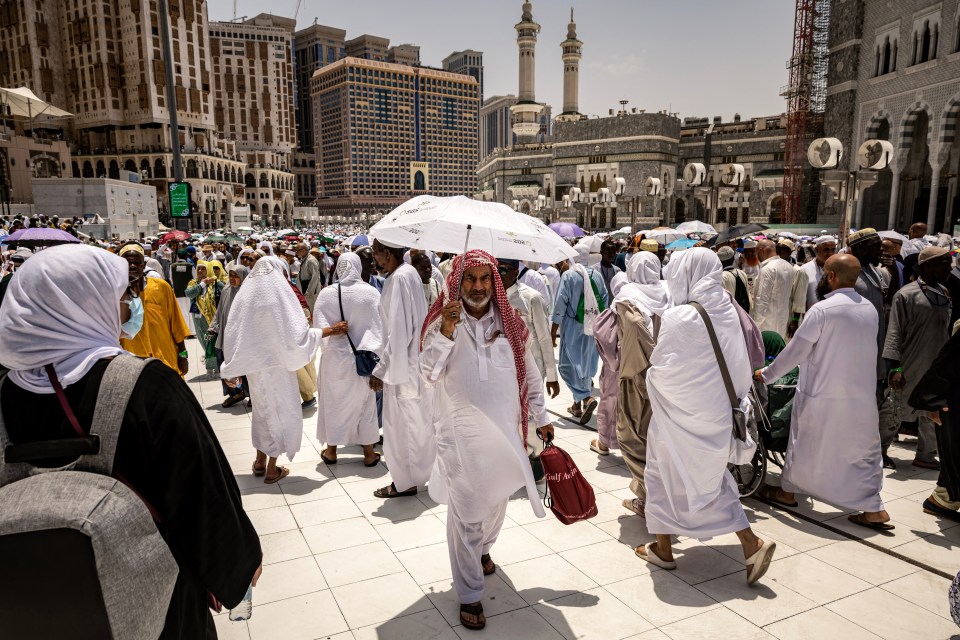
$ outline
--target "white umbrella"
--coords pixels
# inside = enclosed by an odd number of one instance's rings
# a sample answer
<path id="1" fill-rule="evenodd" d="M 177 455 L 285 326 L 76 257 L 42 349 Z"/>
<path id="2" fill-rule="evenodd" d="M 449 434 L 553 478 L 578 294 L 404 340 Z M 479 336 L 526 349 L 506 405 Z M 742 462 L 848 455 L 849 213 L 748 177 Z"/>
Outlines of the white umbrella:
<path id="1" fill-rule="evenodd" d="M 717 233 L 714 227 L 700 220 L 690 220 L 677 225 L 676 232 L 685 234 L 694 233 L 702 234 L 705 233 Z"/>
<path id="2" fill-rule="evenodd" d="M 462 253 L 467 249 L 480 249 L 500 258 L 527 260 L 554 263 L 576 256 L 576 252 L 557 234 L 539 220 L 500 203 L 480 201 L 462 196 L 444 197 L 421 195 L 409 200 L 392 211 L 370 228 L 368 235 L 389 244 L 438 252 Z"/>
<path id="3" fill-rule="evenodd" d="M 685 233 L 678 232 L 677 230 L 670 228 L 664 227 L 642 232 L 647 238 L 652 238 L 666 245 L 676 240 L 683 239 L 687 237 Z"/>

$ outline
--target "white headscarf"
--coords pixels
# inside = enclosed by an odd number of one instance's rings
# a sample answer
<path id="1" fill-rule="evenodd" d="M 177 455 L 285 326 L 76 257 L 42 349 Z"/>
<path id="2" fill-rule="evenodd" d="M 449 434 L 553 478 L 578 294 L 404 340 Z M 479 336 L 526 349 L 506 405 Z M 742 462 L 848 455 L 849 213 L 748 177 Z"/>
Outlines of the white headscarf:
<path id="1" fill-rule="evenodd" d="M 289 285 L 285 263 L 280 259 L 268 256 L 260 259 L 233 299 L 230 311 L 229 328 L 224 339 L 223 348 L 225 361 L 221 369 L 223 377 L 228 378 L 276 367 L 288 371 L 296 371 L 308 363 L 314 356 L 320 344 L 321 333 L 310 328 L 298 299 Z"/>
<path id="2" fill-rule="evenodd" d="M 264 251 L 265 255 L 274 256 L 275 254 L 272 244 L 266 241 L 258 243 L 257 248 L 260 250 Z"/>
<path id="3" fill-rule="evenodd" d="M 609 294 L 611 299 L 615 298 L 622 289 L 628 282 L 628 278 L 626 274 L 622 272 L 618 272 L 612 277 L 610 285 L 610 290 Z"/>
<path id="4" fill-rule="evenodd" d="M 336 270 L 339 286 L 326 287 L 319 293 L 314 312 L 314 327 L 321 329 L 341 321 L 340 302 L 343 306 L 343 318 L 348 322 L 348 333 L 356 348 L 360 350 L 379 352 L 383 345 L 381 317 L 378 310 L 380 294 L 374 287 L 361 279 L 362 265 L 360 258 L 354 253 L 344 253 L 338 260 Z"/>
<path id="5" fill-rule="evenodd" d="M 120 324 L 120 298 L 129 286 L 129 269 L 127 261 L 104 250 L 84 245 L 74 244 L 53 247 L 37 253 L 20 268 L 10 282 L 0 317 L 0 362 L 11 370 L 10 378 L 18 386 L 31 392 L 45 394 L 54 393 L 43 366 L 52 364 L 63 388 L 81 379 L 101 359 L 125 353 L 119 346 Z"/>
<path id="6" fill-rule="evenodd" d="M 648 328 L 652 331 L 652 315 L 662 316 L 663 312 L 672 306 L 670 295 L 665 283 L 660 278 L 661 264 L 656 254 L 651 252 L 644 251 L 633 254 L 627 265 L 627 277 L 630 282 L 621 289 L 614 302 L 624 300 L 632 302 L 647 316 Z"/>
<path id="7" fill-rule="evenodd" d="M 583 331 L 585 335 L 593 336 L 594 332 L 594 324 L 599 314 L 599 307 L 598 302 L 593 290 L 591 277 L 586 268 L 589 258 L 589 252 L 587 247 L 582 245 L 578 245 L 573 248 L 577 251 L 577 255 L 571 263 L 571 270 L 579 274 L 583 280 L 584 314 Z"/>
<path id="8" fill-rule="evenodd" d="M 709 312 L 725 309 L 731 303 L 722 286 L 722 266 L 715 252 L 703 247 L 699 247 L 680 252 L 665 268 L 665 276 L 673 303 L 676 307 L 694 301 L 698 302 Z"/>

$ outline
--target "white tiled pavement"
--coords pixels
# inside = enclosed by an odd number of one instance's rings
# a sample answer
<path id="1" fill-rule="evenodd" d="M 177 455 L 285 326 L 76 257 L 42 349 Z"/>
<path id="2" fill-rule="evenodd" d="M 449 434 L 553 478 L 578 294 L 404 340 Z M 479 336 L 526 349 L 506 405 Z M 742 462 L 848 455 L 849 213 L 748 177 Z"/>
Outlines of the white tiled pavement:
<path id="1" fill-rule="evenodd" d="M 676 547 L 679 569 L 673 573 L 655 569 L 634 556 L 633 546 L 653 540 L 642 519 L 626 512 L 619 503 L 629 496 L 629 475 L 617 453 L 601 459 L 587 449 L 594 433 L 557 418 L 557 444 L 570 452 L 597 494 L 599 515 L 591 520 L 564 527 L 551 514 L 539 521 L 523 498 L 511 501 L 502 534 L 492 552 L 499 571 L 487 579 L 483 603 L 488 622 L 485 632 L 468 631 L 459 624 L 445 541 L 445 507 L 432 502 L 424 492 L 414 498 L 383 500 L 373 497 L 373 490 L 390 483 L 385 463 L 371 470 L 362 466 L 360 448 L 341 449 L 337 466 L 327 467 L 320 459 L 321 444 L 315 439 L 316 409 L 304 411 L 304 446 L 289 466 L 292 475 L 271 487 L 251 475 L 250 413 L 242 405 L 223 411 L 219 382 L 198 379 L 199 346 L 191 339 L 192 367 L 188 382 L 204 408 L 235 473 L 248 514 L 260 534 L 264 555 L 264 573 L 254 593 L 253 615 L 249 623 L 234 623 L 224 613 L 215 619 L 224 640 L 415 640 L 472 638 L 550 640 L 582 638 L 656 640 L 776 638 L 794 640 L 814 638 L 937 640 L 960 636 L 948 613 L 948 579 L 751 499 L 744 503 L 755 530 L 762 538 L 776 541 L 779 549 L 767 575 L 754 589 L 745 586 L 743 558 L 734 534 L 702 542 L 682 538 Z M 883 494 L 897 530 L 888 535 L 849 525 L 842 509 L 807 498 L 796 511 L 952 575 L 960 568 L 960 525 L 922 514 L 921 503 L 930 492 L 937 474 L 912 468 L 912 439 L 891 449 L 900 469 L 887 473 Z M 548 406 L 561 415 L 571 398 L 565 392 Z"/>

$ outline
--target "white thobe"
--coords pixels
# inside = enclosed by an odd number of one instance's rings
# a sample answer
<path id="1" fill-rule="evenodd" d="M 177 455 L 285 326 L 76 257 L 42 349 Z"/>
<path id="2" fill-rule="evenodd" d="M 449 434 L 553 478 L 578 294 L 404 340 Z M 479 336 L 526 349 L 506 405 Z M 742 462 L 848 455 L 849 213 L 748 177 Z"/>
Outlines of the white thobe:
<path id="1" fill-rule="evenodd" d="M 379 433 L 375 394 L 369 385 L 369 378 L 357 375 L 354 354 L 346 335 L 323 337 L 317 388 L 321 408 L 318 412 L 317 440 L 330 446 L 353 445 L 371 445 L 378 441 Z M 378 307 L 380 295 L 370 284 L 357 281 L 341 288 L 342 283 L 326 288 L 320 292 L 313 316 L 314 327 L 322 330 L 344 320 L 348 323 L 348 332 L 358 350 L 379 352 L 382 345 L 382 330 Z M 339 311 L 342 302 L 343 316 Z"/>
<path id="2" fill-rule="evenodd" d="M 803 264 L 800 268 L 806 273 L 808 280 L 806 299 L 806 308 L 810 309 L 813 305 L 817 303 L 816 290 L 819 283 L 823 275 L 823 269 L 815 259 Z"/>
<path id="3" fill-rule="evenodd" d="M 645 511 L 647 528 L 650 533 L 685 535 L 702 539 L 745 529 L 750 526 L 741 505 L 737 484 L 726 468 L 734 447 L 733 425 L 730 404 L 707 331 L 698 313 L 692 306 L 685 304 L 664 311 L 658 337 L 646 378 L 652 413 L 647 438 L 647 457 L 644 479 L 647 491 Z M 728 366 L 737 397 L 745 398 L 751 384 L 751 369 L 738 315 L 729 301 L 716 310 L 708 311 Z"/>
<path id="4" fill-rule="evenodd" d="M 489 551 L 499 531 L 509 497 L 519 489 L 525 488 L 535 514 L 540 518 L 545 515 L 535 483 L 520 427 L 520 404 L 513 352 L 504 333 L 499 313 L 492 304 L 487 314 L 478 320 L 467 314 L 451 340 L 436 331 L 427 336 L 420 359 L 420 371 L 427 383 L 434 385 L 437 405 L 437 455 L 429 483 L 430 497 L 439 504 L 448 504 L 448 543 L 455 587 L 462 603 L 479 602 L 483 592 L 483 577 L 479 556 Z M 538 425 L 548 424 L 543 395 L 543 383 L 529 350 L 525 358 L 529 411 Z"/>
<path id="5" fill-rule="evenodd" d="M 418 371 L 420 333 L 427 311 L 422 281 L 416 269 L 406 264 L 402 264 L 387 277 L 381 295 L 379 307 L 384 334 L 384 343 L 378 364 L 373 375 L 383 381 L 382 417 L 384 433 L 384 453 L 396 491 L 401 492 L 425 484 L 430 474 L 436 453 L 436 446 L 433 425 L 433 410 L 432 393 L 422 383 Z"/>
<path id="6" fill-rule="evenodd" d="M 537 271 L 533 270 L 521 265 L 523 271 L 518 276 L 518 282 L 519 282 L 537 291 L 543 298 L 549 308 L 551 301 L 551 297 L 547 281 L 545 277 Z"/>
<path id="7" fill-rule="evenodd" d="M 751 309 L 751 314 L 761 331 L 774 331 L 783 337 L 787 337 L 787 329 L 791 316 L 795 276 L 795 269 L 789 262 L 775 256 L 762 262 L 759 274 L 755 282 L 754 291 L 754 303 Z M 806 291 L 804 291 L 804 304 Z"/>
<path id="8" fill-rule="evenodd" d="M 527 346 L 535 361 L 537 368 L 545 382 L 554 382 L 558 380 L 557 373 L 556 358 L 551 335 L 547 307 L 542 296 L 536 291 L 518 281 L 506 291 L 512 307 L 517 310 L 525 322 L 530 334 Z"/>
<path id="9" fill-rule="evenodd" d="M 547 279 L 549 295 L 548 302 L 548 307 L 550 315 L 552 315 L 555 300 L 559 287 L 561 275 L 559 271 L 554 267 L 550 265 L 540 268 L 539 273 Z"/>
<path id="10" fill-rule="evenodd" d="M 850 288 L 835 290 L 812 307 L 790 343 L 763 373 L 765 382 L 775 381 L 799 365 L 800 374 L 792 411 L 790 435 L 782 477 L 782 487 L 786 491 L 811 495 L 844 508 L 874 512 L 884 510 L 880 494 L 883 476 L 876 396 L 875 370 L 877 353 L 876 335 L 879 319 L 873 304 Z"/>
<path id="11" fill-rule="evenodd" d="M 296 371 L 288 371 L 279 367 L 272 367 L 267 369 L 252 371 L 246 374 L 252 403 L 251 432 L 253 447 L 274 459 L 283 452 L 291 462 L 301 447 L 303 431 L 303 419 Z"/>

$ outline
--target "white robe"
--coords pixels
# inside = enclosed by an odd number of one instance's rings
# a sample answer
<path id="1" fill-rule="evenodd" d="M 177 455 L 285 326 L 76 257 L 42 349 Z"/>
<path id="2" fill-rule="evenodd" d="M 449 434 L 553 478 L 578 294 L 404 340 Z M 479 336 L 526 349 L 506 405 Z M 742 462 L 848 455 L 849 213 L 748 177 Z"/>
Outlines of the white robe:
<path id="1" fill-rule="evenodd" d="M 291 461 L 300 448 L 304 429 L 296 371 L 314 359 L 322 337 L 321 331 L 310 328 L 300 304 L 287 279 L 286 264 L 277 258 L 268 256 L 260 259 L 233 299 L 230 311 L 230 325 L 223 342 L 224 360 L 220 373 L 225 379 L 247 375 L 253 409 L 251 426 L 254 447 L 271 457 L 284 453 Z"/>
<path id="2" fill-rule="evenodd" d="M 695 300 L 703 304 L 711 319 L 729 370 L 737 397 L 742 399 L 741 408 L 746 408 L 746 396 L 751 384 L 751 368 L 739 319 L 730 298 L 722 288 L 720 263 L 714 254 L 708 259 L 696 248 L 684 252 L 667 268 L 668 284 L 676 306 L 664 312 L 658 337 L 646 378 L 652 413 L 647 439 L 647 463 L 644 478 L 648 494 L 645 509 L 647 528 L 650 533 L 685 535 L 698 538 L 707 538 L 745 529 L 750 525 L 740 503 L 737 485 L 726 467 L 735 446 L 731 407 L 705 325 L 695 308 L 685 303 Z M 684 271 L 692 260 L 710 263 L 693 274 L 693 284 L 676 281 L 674 270 Z"/>
<path id="3" fill-rule="evenodd" d="M 380 355 L 381 359 L 373 375 L 384 381 L 382 415 L 384 434 L 384 455 L 397 491 L 402 492 L 414 487 L 424 485 L 429 477 L 436 454 L 436 440 L 433 425 L 433 411 L 432 392 L 423 385 L 419 373 L 419 337 L 427 311 L 422 282 L 416 269 L 403 263 L 386 278 L 379 305 L 379 310 L 384 332 L 384 343 Z"/>
<path id="4" fill-rule="evenodd" d="M 545 515 L 522 438 L 520 427 L 520 405 L 513 353 L 506 337 L 497 311 L 492 304 L 490 311 L 480 321 L 467 316 L 450 341 L 436 330 L 427 337 L 420 359 L 420 371 L 426 381 L 435 386 L 438 413 L 437 436 L 437 458 L 430 477 L 430 498 L 441 504 L 450 504 L 461 521 L 471 523 L 485 522 L 518 489 L 525 487 L 534 512 L 539 518 Z M 539 425 L 548 424 L 543 395 L 543 382 L 532 356 L 527 350 L 525 362 L 530 414 Z M 491 341 L 492 336 L 499 330 L 502 335 Z"/>
<path id="5" fill-rule="evenodd" d="M 803 264 L 800 268 L 806 273 L 808 280 L 807 286 L 806 305 L 808 309 L 817 303 L 816 290 L 819 283 L 823 275 L 823 269 L 814 259 Z"/>
<path id="6" fill-rule="evenodd" d="M 763 373 L 766 382 L 778 379 L 799 365 L 800 374 L 792 411 L 790 437 L 782 477 L 783 490 L 814 496 L 844 508 L 875 512 L 884 509 L 880 494 L 883 476 L 875 388 L 878 314 L 871 302 L 862 297 L 851 288 L 834 291 L 812 307 L 792 340 Z"/>
<path id="7" fill-rule="evenodd" d="M 792 308 L 792 298 L 795 276 L 793 264 L 775 256 L 762 262 L 760 271 L 754 286 L 754 302 L 750 312 L 761 331 L 773 331 L 786 338 Z M 806 292 L 804 289 L 804 304 Z"/>
<path id="8" fill-rule="evenodd" d="M 346 336 L 331 336 L 323 339 L 318 380 L 318 391 L 321 408 L 318 412 L 317 440 L 330 446 L 375 444 L 379 436 L 375 394 L 369 385 L 369 378 L 357 375 L 354 355 Z M 381 295 L 374 287 L 360 280 L 359 259 L 350 268 L 354 273 L 349 277 L 344 276 L 351 254 L 344 254 L 338 262 L 339 283 L 320 290 L 313 316 L 315 327 L 322 330 L 344 320 L 348 323 L 348 332 L 357 350 L 380 352 L 382 347 L 382 326 L 378 308 Z M 342 317 L 339 300 L 342 296 L 343 313 Z"/>

